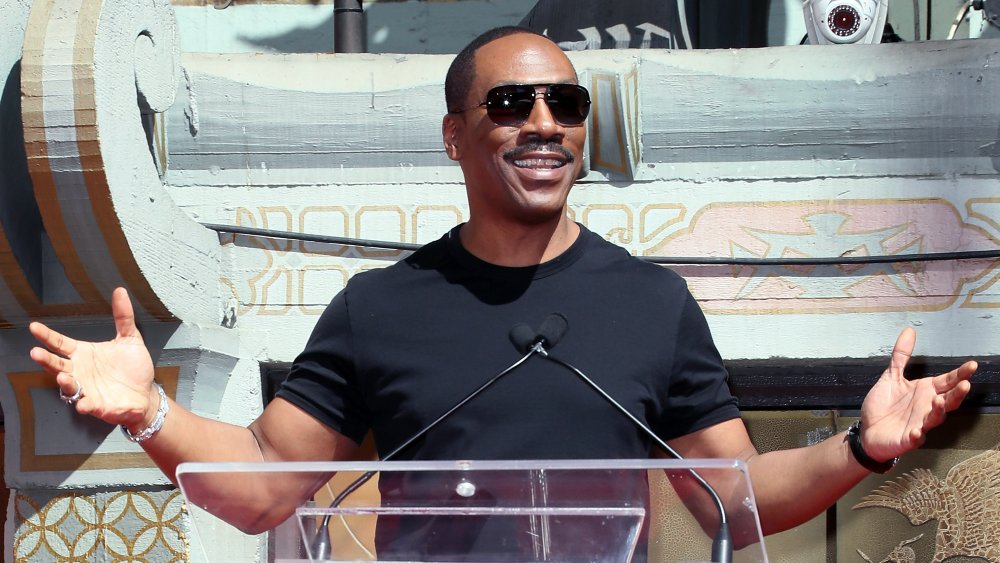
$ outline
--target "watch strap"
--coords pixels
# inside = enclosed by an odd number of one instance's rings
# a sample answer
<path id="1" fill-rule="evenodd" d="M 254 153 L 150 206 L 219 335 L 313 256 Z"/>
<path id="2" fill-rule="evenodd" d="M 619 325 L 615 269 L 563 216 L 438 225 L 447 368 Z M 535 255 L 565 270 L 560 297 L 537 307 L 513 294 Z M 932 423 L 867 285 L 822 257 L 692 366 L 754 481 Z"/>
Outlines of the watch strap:
<path id="1" fill-rule="evenodd" d="M 877 461 L 868 455 L 863 446 L 861 440 L 861 423 L 858 419 L 850 427 L 845 438 L 853 455 L 860 465 L 869 471 L 874 473 L 883 474 L 891 470 L 899 461 L 898 457 L 882 462 Z"/>

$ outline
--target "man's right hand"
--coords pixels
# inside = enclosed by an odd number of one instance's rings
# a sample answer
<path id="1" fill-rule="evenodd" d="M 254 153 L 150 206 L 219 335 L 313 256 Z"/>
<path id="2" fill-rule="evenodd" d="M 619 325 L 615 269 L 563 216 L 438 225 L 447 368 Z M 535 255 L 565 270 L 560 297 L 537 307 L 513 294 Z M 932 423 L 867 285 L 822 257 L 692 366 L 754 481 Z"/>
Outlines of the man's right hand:
<path id="1" fill-rule="evenodd" d="M 73 405 L 79 413 L 91 415 L 112 424 L 125 426 L 135 433 L 147 427 L 154 417 L 158 406 L 158 396 L 152 385 L 154 370 L 151 357 L 136 326 L 132 305 L 125 288 L 117 288 L 112 294 L 112 308 L 117 333 L 115 339 L 104 342 L 78 341 L 53 330 L 41 323 L 34 322 L 29 325 L 30 332 L 44 347 L 34 347 L 30 353 L 31 358 L 53 376 L 65 396 L 72 396 L 82 387 L 82 396 Z"/>

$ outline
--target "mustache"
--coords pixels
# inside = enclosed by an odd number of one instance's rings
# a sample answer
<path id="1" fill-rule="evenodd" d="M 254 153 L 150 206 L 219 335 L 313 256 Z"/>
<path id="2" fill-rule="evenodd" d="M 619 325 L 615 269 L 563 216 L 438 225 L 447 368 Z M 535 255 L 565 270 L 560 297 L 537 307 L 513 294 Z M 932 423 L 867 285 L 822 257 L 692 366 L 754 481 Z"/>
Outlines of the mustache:
<path id="1" fill-rule="evenodd" d="M 574 155 L 562 145 L 550 142 L 544 142 L 530 141 L 527 143 L 510 149 L 503 154 L 504 159 L 518 159 L 529 153 L 542 151 L 547 152 L 554 152 L 560 154 L 569 164 L 575 160 Z"/>

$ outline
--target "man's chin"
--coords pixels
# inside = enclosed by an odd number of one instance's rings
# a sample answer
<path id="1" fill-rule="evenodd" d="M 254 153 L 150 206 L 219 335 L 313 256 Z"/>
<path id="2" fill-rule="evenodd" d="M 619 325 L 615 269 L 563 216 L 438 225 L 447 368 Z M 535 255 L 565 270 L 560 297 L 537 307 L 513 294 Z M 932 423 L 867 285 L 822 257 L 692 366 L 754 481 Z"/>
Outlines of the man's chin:
<path id="1" fill-rule="evenodd" d="M 521 202 L 519 215 L 528 222 L 547 223 L 565 216 L 567 207 L 566 192 L 563 192 L 556 187 L 551 187 L 553 191 L 549 192 L 538 191 L 525 193 L 525 199 Z"/>

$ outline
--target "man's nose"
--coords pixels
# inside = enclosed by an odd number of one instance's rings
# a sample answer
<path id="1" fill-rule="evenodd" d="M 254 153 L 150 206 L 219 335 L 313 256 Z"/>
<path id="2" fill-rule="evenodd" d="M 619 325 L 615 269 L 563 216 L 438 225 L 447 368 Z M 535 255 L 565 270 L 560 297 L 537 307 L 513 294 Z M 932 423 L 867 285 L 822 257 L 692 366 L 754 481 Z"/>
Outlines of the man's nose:
<path id="1" fill-rule="evenodd" d="M 556 135 L 560 135 L 564 133 L 562 126 L 555 120 L 547 103 L 545 89 L 540 89 L 535 91 L 534 104 L 526 122 L 522 129 L 530 133 L 534 133 L 544 138 L 548 138 Z"/>

